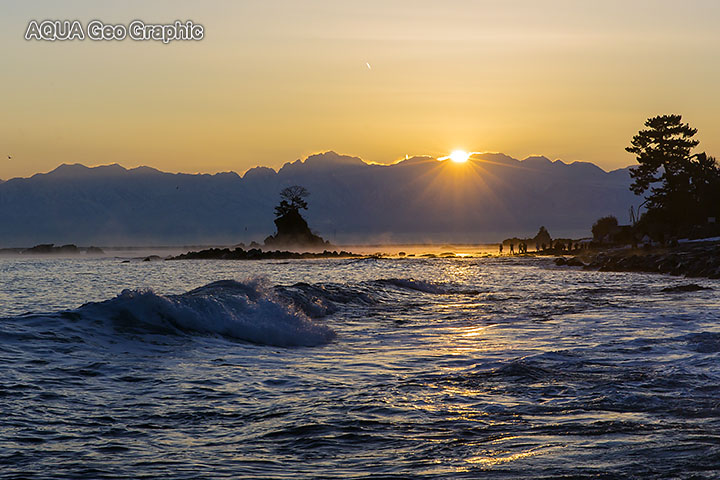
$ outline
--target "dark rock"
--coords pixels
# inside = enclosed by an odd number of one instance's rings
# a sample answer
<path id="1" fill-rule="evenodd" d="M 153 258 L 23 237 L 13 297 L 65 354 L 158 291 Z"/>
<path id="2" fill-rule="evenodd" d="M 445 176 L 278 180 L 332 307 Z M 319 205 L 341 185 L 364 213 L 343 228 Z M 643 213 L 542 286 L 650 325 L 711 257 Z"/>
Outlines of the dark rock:
<path id="1" fill-rule="evenodd" d="M 697 244 L 685 245 L 681 244 L 669 250 L 664 249 L 660 252 L 636 253 L 628 255 L 627 251 L 609 252 L 601 252 L 592 257 L 584 268 L 602 271 L 622 271 L 660 273 L 691 278 L 720 278 L 720 257 L 719 244 L 713 243 L 711 244 Z M 555 260 L 558 265 L 571 265 L 572 260 Z"/>
<path id="2" fill-rule="evenodd" d="M 580 259 L 576 257 L 572 257 L 566 261 L 565 265 L 569 266 L 578 267 L 584 267 L 585 263 L 580 260 Z"/>
<path id="3" fill-rule="evenodd" d="M 80 252 L 80 249 L 76 245 L 72 244 L 68 244 L 58 247 L 54 246 L 54 244 L 40 244 L 23 251 L 23 253 L 36 254 L 69 254 L 67 253 L 75 254 Z"/>
<path id="4" fill-rule="evenodd" d="M 698 291 L 703 290 L 712 290 L 712 288 L 708 287 L 701 286 L 696 284 L 687 284 L 685 285 L 680 285 L 671 287 L 667 287 L 662 289 L 663 292 L 671 293 L 690 292 Z"/>
<path id="5" fill-rule="evenodd" d="M 539 230 L 535 237 L 533 238 L 531 242 L 538 246 L 545 244 L 546 245 L 551 245 L 553 240 L 543 225 Z"/>
<path id="6" fill-rule="evenodd" d="M 241 248 L 236 248 L 233 250 L 227 249 L 212 248 L 196 252 L 194 251 L 172 257 L 167 260 L 204 259 L 239 260 L 291 259 L 324 258 L 351 258 L 362 257 L 360 255 L 345 251 L 331 251 L 326 250 L 321 253 L 316 253 L 306 252 L 302 253 L 287 251 L 264 251 L 256 248 L 245 251 Z"/>
<path id="7" fill-rule="evenodd" d="M 39 244 L 21 251 L 21 253 L 28 254 L 78 254 L 84 252 L 91 254 L 104 254 L 103 250 L 97 247 L 79 247 L 73 244 L 68 244 L 60 246 L 55 246 L 52 244 Z"/>
<path id="8" fill-rule="evenodd" d="M 22 253 L 43 254 L 47 254 L 54 253 L 54 244 L 39 244 L 27 249 Z"/>
<path id="9" fill-rule="evenodd" d="M 264 242 L 265 246 L 291 246 L 314 247 L 322 247 L 330 244 L 319 236 L 312 233 L 307 223 L 297 210 L 291 210 L 274 221 L 277 229 L 277 233 L 266 238 Z"/>

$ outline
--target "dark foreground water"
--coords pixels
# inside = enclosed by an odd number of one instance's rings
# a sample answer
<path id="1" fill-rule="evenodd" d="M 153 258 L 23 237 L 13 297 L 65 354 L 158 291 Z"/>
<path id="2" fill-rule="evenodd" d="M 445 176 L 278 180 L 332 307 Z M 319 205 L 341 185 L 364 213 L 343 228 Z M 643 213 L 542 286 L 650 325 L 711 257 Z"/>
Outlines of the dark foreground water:
<path id="1" fill-rule="evenodd" d="M 656 275 L 590 272 L 556 268 L 547 260 L 496 259 L 415 259 L 266 262 L 185 261 L 120 263 L 117 259 L 0 260 L 0 478 L 720 478 L 720 281 L 693 281 L 714 289 L 685 293 L 662 291 L 690 281 Z"/>

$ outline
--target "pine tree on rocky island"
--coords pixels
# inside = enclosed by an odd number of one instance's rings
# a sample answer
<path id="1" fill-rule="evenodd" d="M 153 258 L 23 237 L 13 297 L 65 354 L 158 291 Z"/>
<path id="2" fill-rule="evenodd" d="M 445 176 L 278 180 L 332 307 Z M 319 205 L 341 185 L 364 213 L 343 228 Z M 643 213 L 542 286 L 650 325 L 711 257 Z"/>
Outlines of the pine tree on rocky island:
<path id="1" fill-rule="evenodd" d="M 288 214 L 294 210 L 298 213 L 301 208 L 307 210 L 308 205 L 305 200 L 310 194 L 303 186 L 295 185 L 283 189 L 280 193 L 281 201 L 279 205 L 275 207 L 275 212 L 277 219 Z"/>
<path id="2" fill-rule="evenodd" d="M 310 195 L 307 189 L 297 184 L 283 189 L 280 193 L 281 201 L 275 208 L 275 223 L 277 230 L 276 234 L 266 238 L 264 242 L 267 247 L 298 248 L 318 248 L 330 245 L 319 236 L 312 233 L 305 219 L 300 215 L 300 210 L 308 210 L 308 202 L 304 199 Z"/>

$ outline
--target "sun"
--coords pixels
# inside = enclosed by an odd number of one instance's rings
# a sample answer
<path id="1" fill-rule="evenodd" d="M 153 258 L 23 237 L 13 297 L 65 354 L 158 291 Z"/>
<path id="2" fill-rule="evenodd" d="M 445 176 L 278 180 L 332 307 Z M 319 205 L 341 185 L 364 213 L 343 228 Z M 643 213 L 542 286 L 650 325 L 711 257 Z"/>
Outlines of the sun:
<path id="1" fill-rule="evenodd" d="M 454 150 L 449 156 L 449 157 L 453 162 L 458 163 L 466 163 L 469 158 L 470 154 L 462 150 Z"/>

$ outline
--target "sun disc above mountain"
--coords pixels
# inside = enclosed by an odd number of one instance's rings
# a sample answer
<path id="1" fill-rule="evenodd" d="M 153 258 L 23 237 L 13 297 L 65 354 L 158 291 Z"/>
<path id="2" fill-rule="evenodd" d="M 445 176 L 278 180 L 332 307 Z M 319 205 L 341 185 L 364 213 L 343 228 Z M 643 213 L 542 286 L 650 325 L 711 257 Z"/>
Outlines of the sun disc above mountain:
<path id="1" fill-rule="evenodd" d="M 455 150 L 446 158 L 450 158 L 453 162 L 458 163 L 465 163 L 469 159 L 470 155 L 468 152 L 461 150 Z"/>

